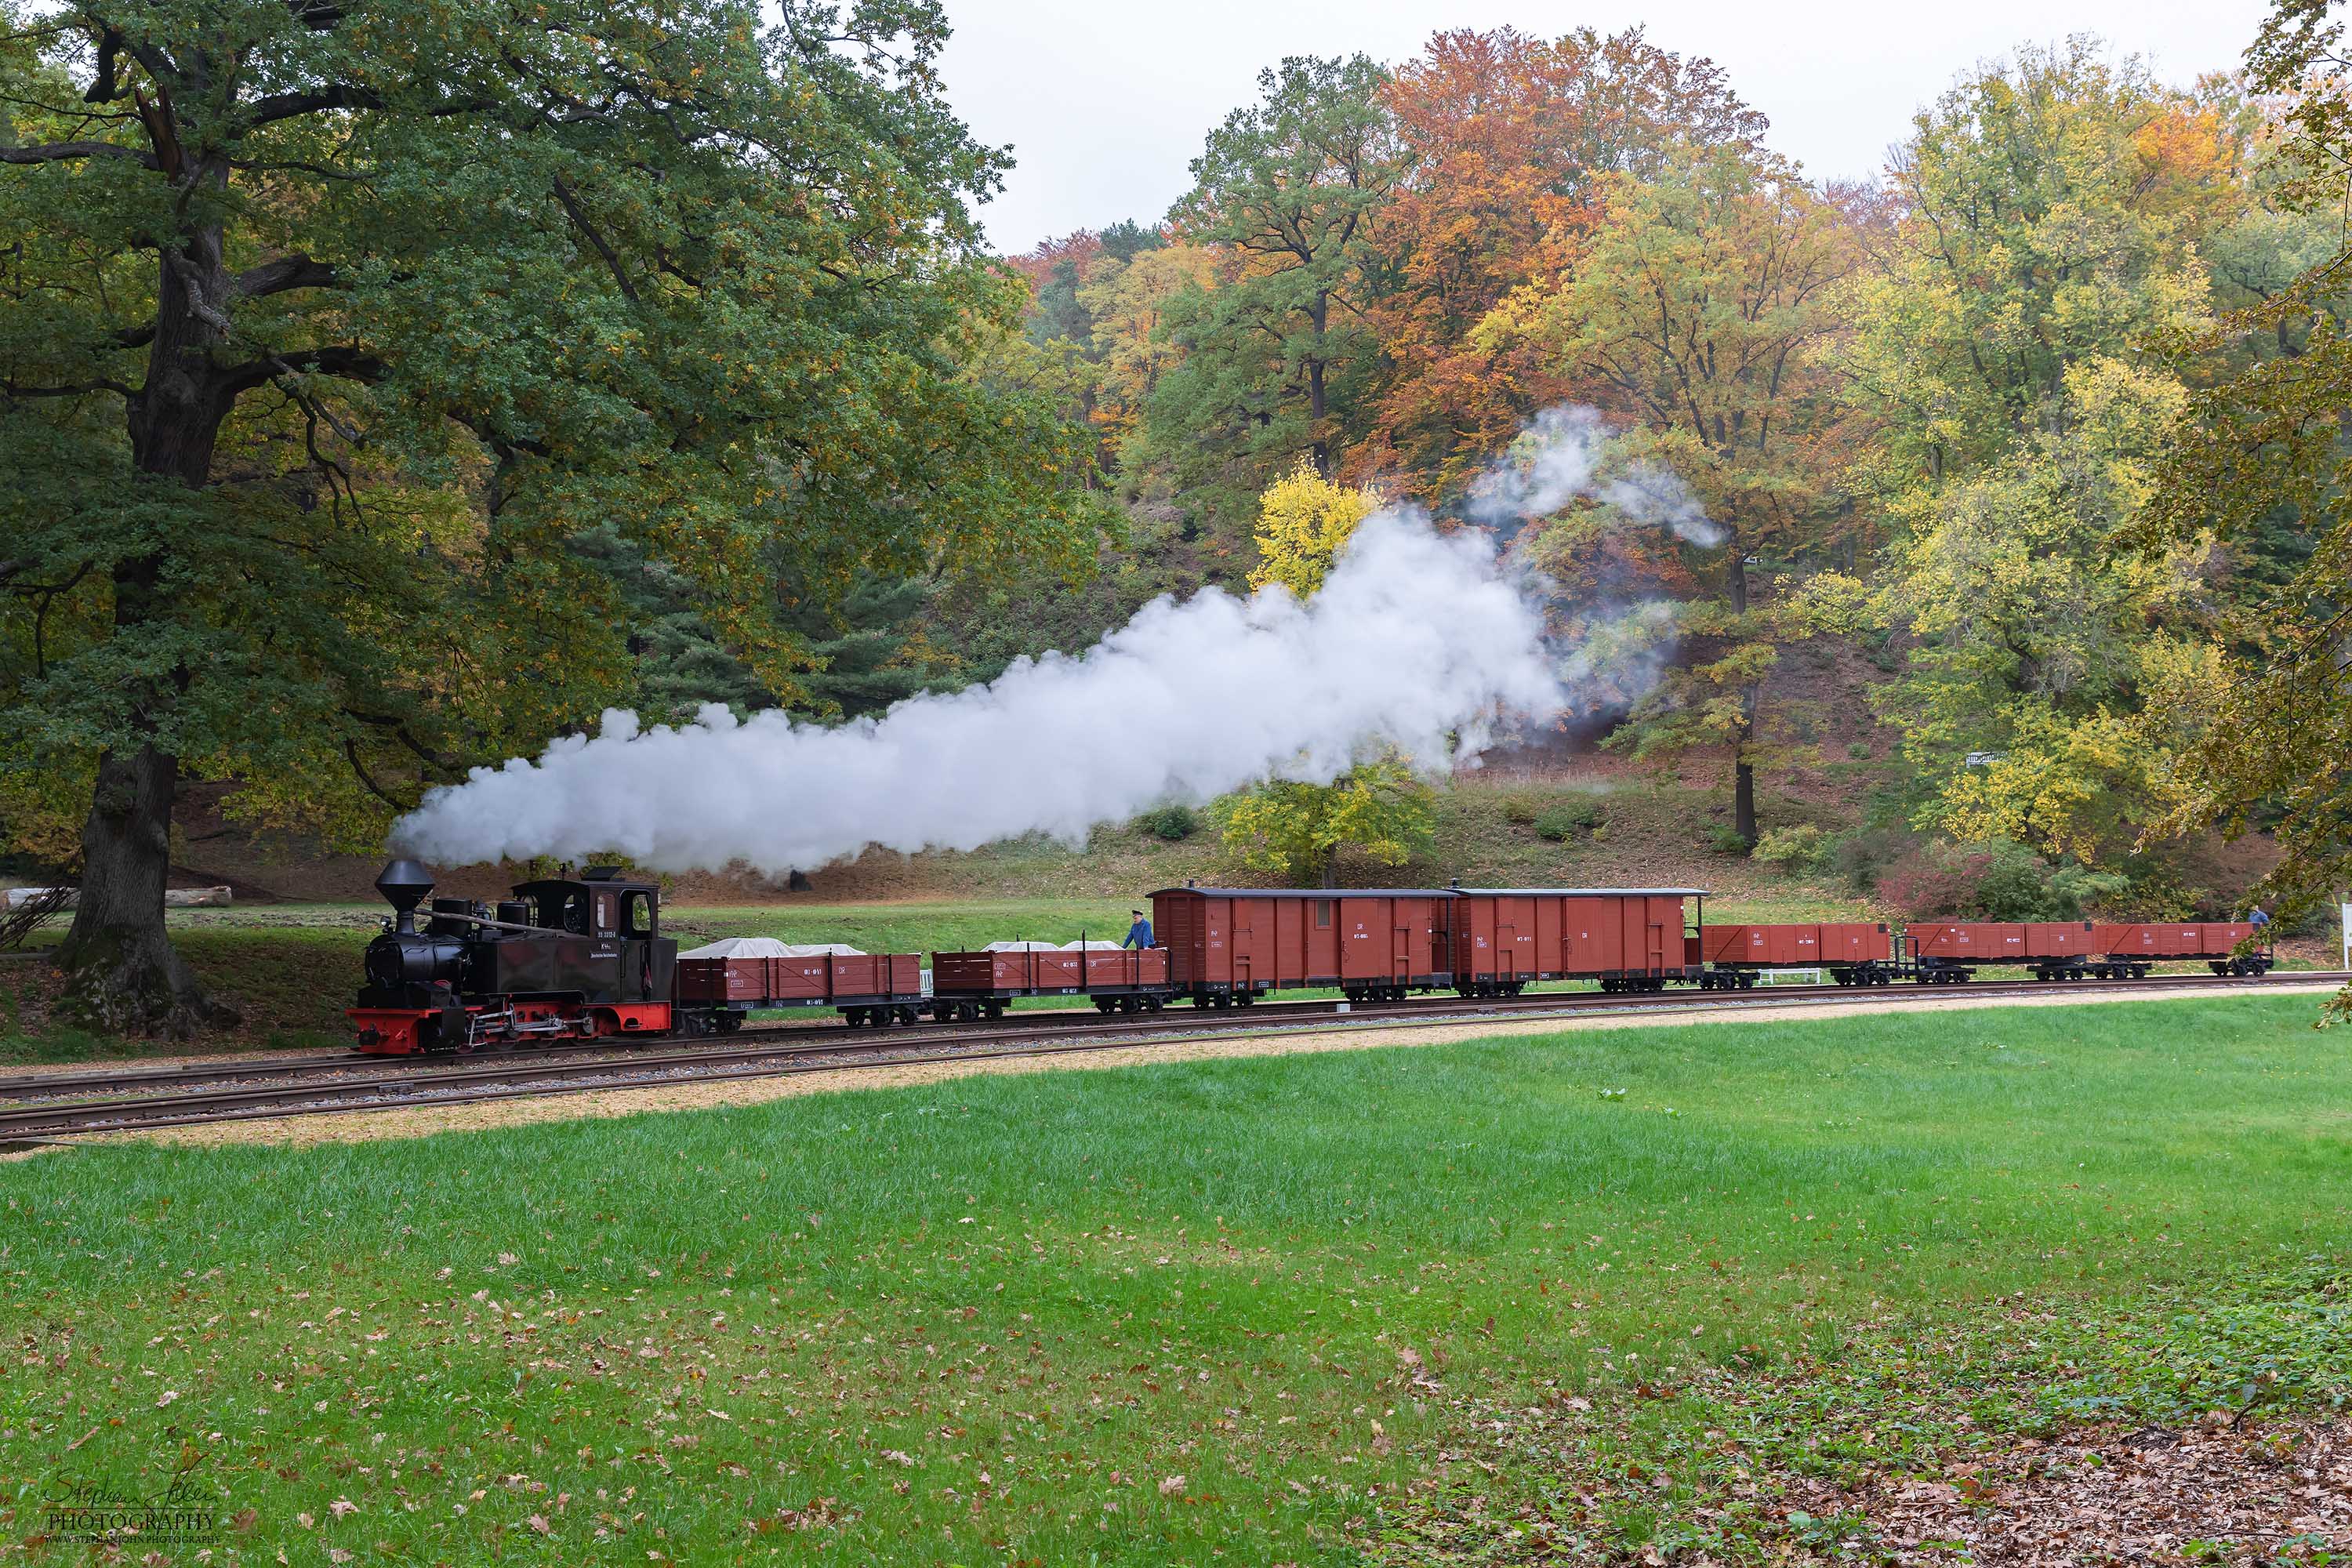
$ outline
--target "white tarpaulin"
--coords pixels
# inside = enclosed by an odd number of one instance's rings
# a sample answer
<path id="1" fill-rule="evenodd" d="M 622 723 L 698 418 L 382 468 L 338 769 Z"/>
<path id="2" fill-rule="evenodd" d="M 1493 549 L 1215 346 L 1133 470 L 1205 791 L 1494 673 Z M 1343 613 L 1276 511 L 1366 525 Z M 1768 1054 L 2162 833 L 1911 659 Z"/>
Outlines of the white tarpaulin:
<path id="1" fill-rule="evenodd" d="M 1013 952 L 1017 951 L 1062 952 L 1090 950 L 1118 950 L 1121 944 L 1106 940 L 1076 941 L 1061 944 L 1053 944 L 1013 940 L 989 942 L 980 952 Z"/>
<path id="2" fill-rule="evenodd" d="M 864 956 L 863 951 L 845 944 L 788 944 L 775 938 L 753 936 L 724 939 L 678 953 L 679 958 L 796 958 L 823 955 Z"/>

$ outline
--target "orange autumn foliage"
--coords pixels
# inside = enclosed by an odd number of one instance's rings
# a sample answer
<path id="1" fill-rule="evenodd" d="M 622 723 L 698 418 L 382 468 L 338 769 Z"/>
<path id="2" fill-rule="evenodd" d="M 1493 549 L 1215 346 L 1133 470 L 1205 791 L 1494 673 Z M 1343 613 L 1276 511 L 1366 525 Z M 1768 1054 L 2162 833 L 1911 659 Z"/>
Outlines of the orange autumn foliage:
<path id="1" fill-rule="evenodd" d="M 1346 471 L 1356 481 L 1382 476 L 1400 491 L 1433 499 L 1454 489 L 1537 408 L 1575 392 L 1523 344 L 1479 347 L 1469 330 L 1522 281 L 1567 269 L 1598 219 L 1600 176 L 1650 168 L 1674 142 L 1751 142 L 1763 134 L 1764 120 L 1735 99 L 1711 61 L 1685 59 L 1648 44 L 1638 27 L 1606 38 L 1586 27 L 1552 41 L 1505 28 L 1441 32 L 1387 87 L 1387 103 L 1411 169 L 1380 226 L 1385 288 L 1366 315 L 1383 349 L 1383 376 L 1365 439 L 1351 451 Z"/>

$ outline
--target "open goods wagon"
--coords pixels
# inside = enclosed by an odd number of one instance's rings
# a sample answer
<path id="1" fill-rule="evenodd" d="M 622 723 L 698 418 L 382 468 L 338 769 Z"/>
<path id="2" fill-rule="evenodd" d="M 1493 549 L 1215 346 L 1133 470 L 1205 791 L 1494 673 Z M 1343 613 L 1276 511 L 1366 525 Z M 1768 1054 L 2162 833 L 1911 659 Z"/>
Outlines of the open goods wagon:
<path id="1" fill-rule="evenodd" d="M 1895 940 L 1886 924 L 1865 922 L 1702 925 L 1699 937 L 1701 960 L 1709 966 L 1698 980 L 1703 988 L 1752 988 L 1759 973 L 1771 968 L 1825 969 L 1837 984 L 1890 984 L 1897 972 Z"/>
<path id="2" fill-rule="evenodd" d="M 2240 955 L 2233 951 L 2258 929 L 2246 922 L 2110 923 L 2078 921 L 2053 922 L 1912 921 L 1905 930 L 1916 980 L 1932 983 L 1967 980 L 1978 965 L 2013 965 L 2030 968 L 2040 979 L 2146 977 L 2155 962 L 2202 958 L 2216 973 L 2260 974 L 2274 962 L 2269 951 Z"/>
<path id="3" fill-rule="evenodd" d="M 1067 948 L 1024 945 L 1003 949 L 933 953 L 933 1011 L 941 1019 L 1000 1018 L 1011 999 L 1025 996 L 1087 995 L 1101 1013 L 1160 1011 L 1170 995 L 1170 954 L 1164 949 L 1131 950 L 1108 947 Z"/>
<path id="4" fill-rule="evenodd" d="M 916 955 L 824 952 L 679 957 L 677 966 L 677 997 L 680 1009 L 708 1014 L 709 1031 L 733 1033 L 752 1010 L 815 1007 L 837 1008 L 851 1026 L 915 1023 L 926 1007 L 921 984 L 921 959 Z"/>
<path id="5" fill-rule="evenodd" d="M 1603 990 L 1659 990 L 1669 981 L 1698 977 L 1692 952 L 1702 933 L 1705 892 L 1696 889 L 1455 889 L 1451 905 L 1450 940 L 1443 951 L 1451 956 L 1454 988 L 1467 995 L 1516 994 L 1530 982 L 1569 978 L 1594 978 Z M 1685 901 L 1696 900 L 1696 923 L 1685 925 Z"/>

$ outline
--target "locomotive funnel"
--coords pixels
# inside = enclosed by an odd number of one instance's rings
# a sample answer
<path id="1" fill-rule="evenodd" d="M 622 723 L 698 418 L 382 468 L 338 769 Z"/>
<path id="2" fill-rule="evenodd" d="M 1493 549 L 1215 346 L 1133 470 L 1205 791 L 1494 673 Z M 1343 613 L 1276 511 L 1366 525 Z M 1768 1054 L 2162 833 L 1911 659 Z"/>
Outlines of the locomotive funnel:
<path id="1" fill-rule="evenodd" d="M 414 859 L 401 858 L 389 862 L 373 883 L 377 890 L 395 910 L 395 929 L 405 932 L 414 929 L 413 911 L 432 889 L 434 883 L 432 876 L 423 865 Z"/>

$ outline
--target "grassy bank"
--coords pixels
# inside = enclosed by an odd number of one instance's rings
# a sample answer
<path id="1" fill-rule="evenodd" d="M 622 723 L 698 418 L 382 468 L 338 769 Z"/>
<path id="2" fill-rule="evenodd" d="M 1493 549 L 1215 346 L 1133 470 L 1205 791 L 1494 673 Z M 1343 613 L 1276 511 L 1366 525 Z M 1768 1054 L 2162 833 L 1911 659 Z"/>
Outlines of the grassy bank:
<path id="1" fill-rule="evenodd" d="M 561 1561 L 830 1557 L 901 1563 L 1341 1561 L 1455 1527 L 1459 1492 L 1431 1488 L 1481 1417 L 1585 1402 L 1604 1425 L 1468 1478 L 1499 1496 L 1641 1480 L 1588 1526 L 1622 1542 L 1659 1537 L 1725 1481 L 1724 1409 L 1771 1434 L 1938 1397 L 2004 1334 L 2120 1409 L 2148 1401 L 2147 1297 L 2341 1268 L 2352 1175 L 2340 1037 L 2311 1031 L 2308 998 L 2156 1003 L 1667 1029 L 1013 1079 L 784 1101 L 740 1110 L 308 1151 L 88 1148 L 0 1168 L 10 1237 L 0 1268 L 21 1350 L 0 1376 L 0 1502 L 17 1538 L 39 1532 L 37 1499 L 61 1476 L 146 1489 L 183 1465 L 226 1516 L 250 1510 L 237 1552 L 475 1560 L 500 1550 Z M 2341 1314 L 2293 1316 L 2285 1333 L 2332 1365 L 2352 1352 Z M 1790 1373 L 1837 1366 L 1852 1409 L 1790 1403 Z M 2066 1327 L 2034 1338 L 1999 1315 L 2026 1300 Z M 1900 1350 L 1924 1334 L 1972 1349 L 1940 1362 Z M 1854 1379 L 1876 1354 L 1912 1378 Z M 1761 1513 L 1723 1552 L 1782 1528 Z M 2310 1378 L 2278 1401 L 2322 1397 Z"/>

